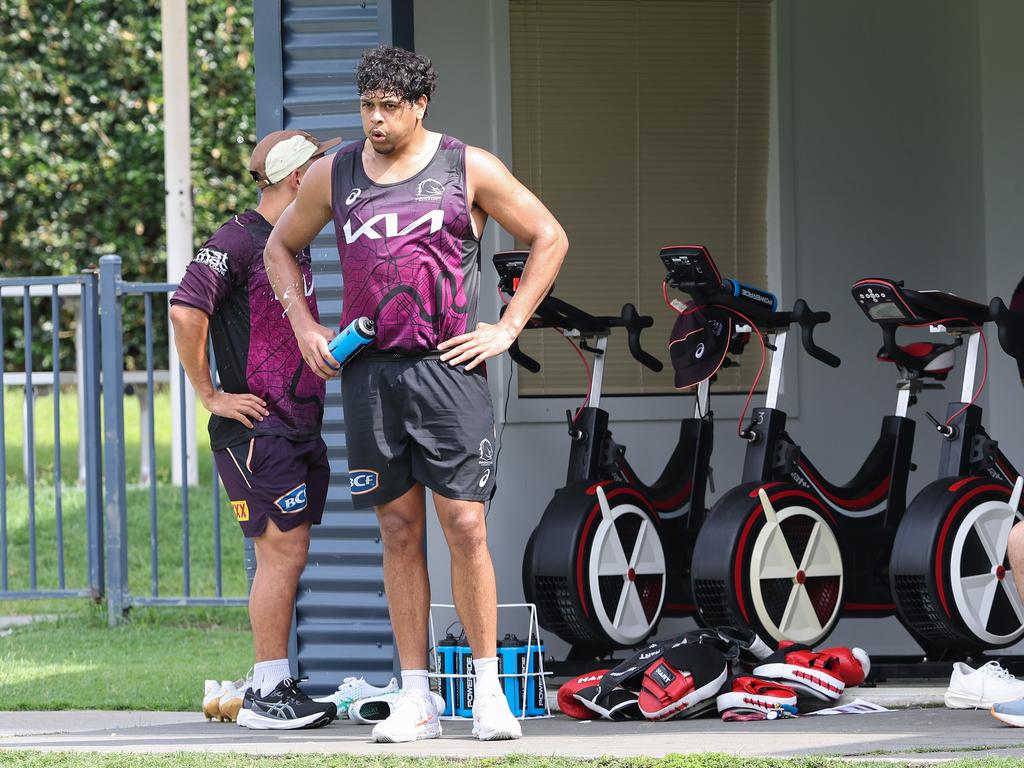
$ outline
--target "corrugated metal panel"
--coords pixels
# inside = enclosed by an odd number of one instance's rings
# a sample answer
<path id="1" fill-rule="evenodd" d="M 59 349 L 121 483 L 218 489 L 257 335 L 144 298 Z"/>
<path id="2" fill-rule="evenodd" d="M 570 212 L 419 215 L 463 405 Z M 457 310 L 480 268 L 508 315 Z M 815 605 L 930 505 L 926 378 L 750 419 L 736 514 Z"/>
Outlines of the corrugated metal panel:
<path id="1" fill-rule="evenodd" d="M 313 529 L 309 562 L 300 583 L 293 651 L 299 674 L 310 679 L 303 687 L 313 693 L 330 691 L 347 675 L 365 676 L 372 681 L 386 680 L 393 672 L 394 647 L 383 584 L 382 551 L 375 514 L 354 510 L 351 504 L 340 385 L 337 381 L 328 384 L 324 429 L 332 471 L 324 522 Z M 340 136 L 347 141 L 362 139 L 354 69 L 363 50 L 391 37 L 393 3 L 332 0 L 256 0 L 257 115 L 259 133 L 281 128 L 306 130 L 321 138 Z M 333 227 L 328 227 L 312 243 L 313 270 L 322 323 L 330 328 L 338 325 L 341 307 L 341 277 Z"/>

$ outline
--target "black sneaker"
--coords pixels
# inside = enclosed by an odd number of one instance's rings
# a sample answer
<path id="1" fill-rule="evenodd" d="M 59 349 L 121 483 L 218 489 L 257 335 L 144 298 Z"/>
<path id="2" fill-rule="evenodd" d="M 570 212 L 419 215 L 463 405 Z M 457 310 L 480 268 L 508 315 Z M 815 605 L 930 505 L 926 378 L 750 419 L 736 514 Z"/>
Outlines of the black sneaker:
<path id="1" fill-rule="evenodd" d="M 255 693 L 251 687 L 247 690 L 237 719 L 238 725 L 253 729 L 296 729 L 320 727 L 329 723 L 336 717 L 337 711 L 336 706 L 330 702 L 316 702 L 299 689 L 295 680 L 287 677 L 277 685 L 269 694 L 262 696 Z"/>

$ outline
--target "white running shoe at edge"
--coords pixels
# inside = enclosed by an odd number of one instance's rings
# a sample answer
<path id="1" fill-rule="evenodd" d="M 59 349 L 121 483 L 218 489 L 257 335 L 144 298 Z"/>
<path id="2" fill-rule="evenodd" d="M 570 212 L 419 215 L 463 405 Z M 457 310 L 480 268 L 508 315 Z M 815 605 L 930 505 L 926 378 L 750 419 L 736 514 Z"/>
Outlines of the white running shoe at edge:
<path id="1" fill-rule="evenodd" d="M 1024 681 L 1018 680 L 993 659 L 976 670 L 963 662 L 954 663 L 949 686 L 944 696 L 946 707 L 956 709 L 989 708 L 996 704 L 1010 702 L 1024 697 Z"/>

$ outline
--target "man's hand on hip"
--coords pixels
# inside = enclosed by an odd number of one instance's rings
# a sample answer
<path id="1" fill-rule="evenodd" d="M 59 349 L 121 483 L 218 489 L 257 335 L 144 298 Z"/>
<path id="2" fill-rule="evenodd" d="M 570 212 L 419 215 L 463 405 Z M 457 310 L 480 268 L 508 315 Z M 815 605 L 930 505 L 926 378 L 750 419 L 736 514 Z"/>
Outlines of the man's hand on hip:
<path id="1" fill-rule="evenodd" d="M 444 352 L 440 359 L 454 366 L 467 361 L 466 370 L 470 370 L 487 359 L 505 352 L 516 338 L 516 332 L 501 323 L 491 324 L 479 322 L 475 331 L 451 338 L 441 343 L 437 348 Z"/>
<path id="2" fill-rule="evenodd" d="M 340 370 L 340 366 L 329 351 L 328 342 L 333 339 L 335 335 L 333 331 L 319 324 L 313 323 L 295 334 L 303 358 L 307 365 L 321 378 L 328 380 L 337 375 Z"/>
<path id="3" fill-rule="evenodd" d="M 262 421 L 264 417 L 269 415 L 265 401 L 253 394 L 234 394 L 216 390 L 208 399 L 204 400 L 204 405 L 211 414 L 239 421 L 247 428 L 252 429 L 254 425 L 252 420 Z"/>

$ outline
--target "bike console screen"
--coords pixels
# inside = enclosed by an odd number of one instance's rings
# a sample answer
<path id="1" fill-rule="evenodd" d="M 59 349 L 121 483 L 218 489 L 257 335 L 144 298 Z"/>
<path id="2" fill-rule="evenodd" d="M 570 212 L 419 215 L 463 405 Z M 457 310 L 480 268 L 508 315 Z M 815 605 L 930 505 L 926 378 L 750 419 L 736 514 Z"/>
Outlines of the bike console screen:
<path id="1" fill-rule="evenodd" d="M 495 253 L 493 257 L 493 262 L 497 272 L 499 288 L 502 292 L 510 295 L 514 294 L 525 267 L 529 252 L 524 250 L 511 250 Z"/>
<path id="2" fill-rule="evenodd" d="M 688 291 L 695 288 L 704 293 L 712 293 L 722 287 L 722 281 L 718 270 L 713 261 L 706 247 L 699 245 L 695 246 L 669 246 L 661 249 L 660 256 L 667 270 L 671 284 L 678 289 Z"/>

